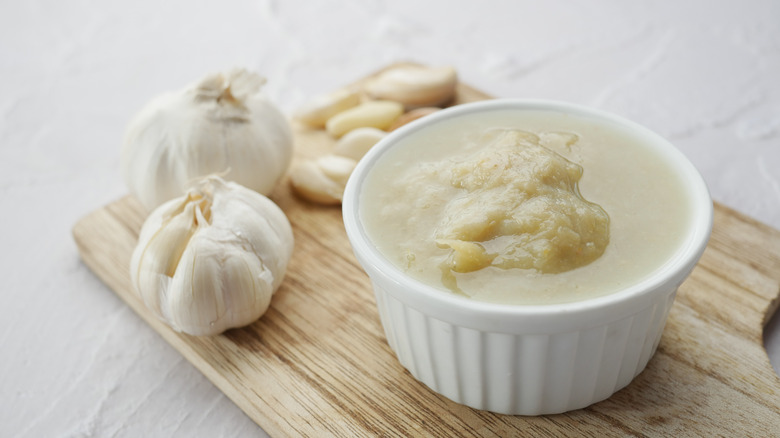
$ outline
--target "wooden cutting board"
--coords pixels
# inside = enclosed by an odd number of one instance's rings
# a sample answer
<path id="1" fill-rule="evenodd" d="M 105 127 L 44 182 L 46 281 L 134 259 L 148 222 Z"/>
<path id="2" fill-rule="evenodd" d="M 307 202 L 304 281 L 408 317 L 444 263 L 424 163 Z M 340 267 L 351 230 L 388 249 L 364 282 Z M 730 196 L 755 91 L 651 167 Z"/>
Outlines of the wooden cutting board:
<path id="1" fill-rule="evenodd" d="M 354 258 L 344 230 L 339 208 L 313 205 L 295 198 L 285 180 L 270 197 L 287 213 L 295 231 L 295 249 L 288 273 L 268 312 L 255 324 L 211 338 L 198 338 L 174 332 L 150 314 L 132 290 L 128 273 L 129 259 L 146 213 L 133 197 L 128 196 L 88 214 L 74 226 L 73 234 L 84 262 L 142 318 L 272 436 L 477 436 L 481 437 L 508 436 L 780 436 L 780 381 L 772 368 L 762 342 L 762 328 L 778 306 L 780 290 L 780 232 L 716 203 L 713 236 L 696 270 L 680 288 L 657 352 L 646 368 L 630 385 L 603 402 L 571 413 L 537 417 L 506 416 L 475 410 L 452 402 L 432 392 L 403 369 L 388 346 L 377 313 L 369 280 Z M 296 127 L 296 160 L 323 154 L 334 144 L 325 133 Z M 456 103 L 485 99 L 490 96 L 460 84 Z"/>

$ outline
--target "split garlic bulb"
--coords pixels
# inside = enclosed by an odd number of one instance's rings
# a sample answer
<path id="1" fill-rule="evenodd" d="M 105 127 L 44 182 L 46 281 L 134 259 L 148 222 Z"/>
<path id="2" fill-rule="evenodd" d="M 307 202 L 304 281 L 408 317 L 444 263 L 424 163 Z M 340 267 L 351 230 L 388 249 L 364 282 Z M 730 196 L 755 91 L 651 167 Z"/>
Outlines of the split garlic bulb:
<path id="1" fill-rule="evenodd" d="M 212 173 L 220 173 L 225 178 L 267 195 L 286 171 L 292 159 L 292 135 L 289 122 L 279 109 L 260 92 L 265 79 L 254 73 L 239 68 L 227 73 L 210 75 L 194 85 L 180 91 L 164 94 L 152 100 L 129 124 L 123 146 L 121 164 L 123 176 L 130 190 L 148 210 L 180 195 L 197 180 Z"/>
<path id="2" fill-rule="evenodd" d="M 146 220 L 141 230 L 138 243 L 132 255 L 130 273 L 133 286 L 147 307 L 175 330 L 194 335 L 216 335 L 228 329 L 252 323 L 265 313 L 275 292 L 282 282 L 293 248 L 293 236 L 290 223 L 280 208 L 265 196 L 232 182 L 227 182 L 214 175 L 202 180 L 184 195 L 169 201 L 155 209 Z"/>

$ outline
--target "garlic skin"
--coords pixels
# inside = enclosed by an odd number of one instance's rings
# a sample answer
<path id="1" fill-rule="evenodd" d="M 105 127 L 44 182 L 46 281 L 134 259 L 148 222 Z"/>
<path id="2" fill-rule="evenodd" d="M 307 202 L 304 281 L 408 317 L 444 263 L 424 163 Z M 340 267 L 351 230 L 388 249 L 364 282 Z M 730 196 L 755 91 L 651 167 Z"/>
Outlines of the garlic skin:
<path id="1" fill-rule="evenodd" d="M 257 320 L 268 308 L 273 294 L 282 283 L 293 248 L 293 235 L 290 223 L 280 208 L 265 196 L 233 182 L 226 182 L 215 175 L 202 180 L 184 195 L 169 201 L 154 210 L 146 220 L 141 230 L 138 243 L 131 257 L 130 275 L 134 289 L 153 313 L 177 331 L 199 336 L 219 334 L 228 329 L 249 324 Z"/>
<path id="2" fill-rule="evenodd" d="M 265 78 L 241 68 L 224 73 L 214 74 L 183 90 L 164 94 L 150 101 L 134 118 L 128 126 L 122 150 L 121 169 L 127 186 L 148 210 L 180 195 L 199 179 L 213 173 L 221 173 L 225 179 L 236 182 L 262 194 L 269 194 L 290 165 L 293 151 L 292 132 L 289 122 L 279 108 L 265 97 L 261 91 Z"/>

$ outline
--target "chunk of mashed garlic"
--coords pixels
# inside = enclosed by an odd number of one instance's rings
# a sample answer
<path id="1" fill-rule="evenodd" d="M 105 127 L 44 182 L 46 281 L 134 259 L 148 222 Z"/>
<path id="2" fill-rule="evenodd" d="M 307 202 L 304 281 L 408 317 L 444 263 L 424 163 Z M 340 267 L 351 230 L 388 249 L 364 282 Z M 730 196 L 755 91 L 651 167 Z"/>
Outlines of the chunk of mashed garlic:
<path id="1" fill-rule="evenodd" d="M 601 207 L 584 199 L 577 188 L 583 173 L 582 167 L 542 145 L 536 134 L 518 130 L 496 130 L 488 135 L 483 146 L 472 152 L 425 166 L 425 171 L 437 174 L 439 182 L 457 188 L 457 195 L 446 203 L 434 235 L 435 245 L 451 251 L 442 268 L 446 277 L 458 273 L 472 272 L 487 267 L 532 269 L 542 273 L 560 273 L 589 264 L 603 253 L 609 241 L 609 217 Z"/>

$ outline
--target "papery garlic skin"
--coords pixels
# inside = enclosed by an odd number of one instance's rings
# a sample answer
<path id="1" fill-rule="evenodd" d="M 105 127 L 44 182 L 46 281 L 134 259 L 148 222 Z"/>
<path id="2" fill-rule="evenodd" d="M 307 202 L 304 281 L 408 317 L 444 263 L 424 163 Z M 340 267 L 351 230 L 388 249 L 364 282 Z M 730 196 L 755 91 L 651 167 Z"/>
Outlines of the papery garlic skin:
<path id="1" fill-rule="evenodd" d="M 268 100 L 261 91 L 265 79 L 254 73 L 239 69 L 225 73 L 214 74 L 183 90 L 164 94 L 152 100 L 135 116 L 128 126 L 122 150 L 121 167 L 124 178 L 130 190 L 148 210 L 180 195 L 201 178 L 212 173 L 220 173 L 225 179 L 236 182 L 265 195 L 269 194 L 286 171 L 292 159 L 293 148 L 291 127 L 287 119 L 277 106 Z"/>
<path id="2" fill-rule="evenodd" d="M 184 196 L 168 201 L 153 211 L 143 225 L 136 248 L 132 254 L 130 272 L 133 287 L 151 311 L 175 330 L 193 335 L 216 335 L 228 329 L 247 325 L 255 321 L 267 311 L 272 296 L 283 280 L 293 249 L 293 236 L 290 223 L 280 208 L 266 197 L 235 183 L 212 176 L 201 181 Z"/>

